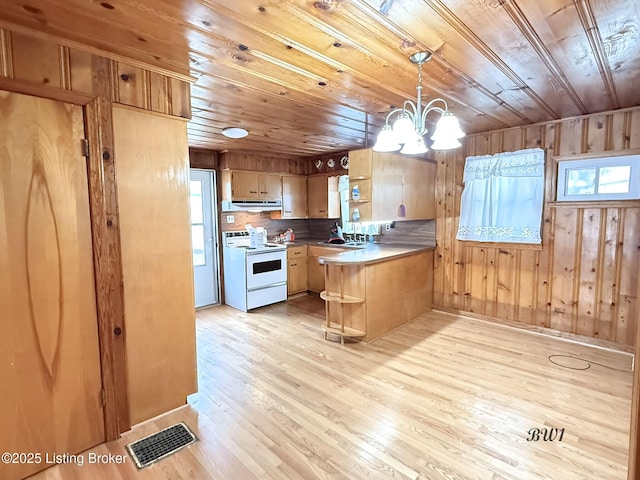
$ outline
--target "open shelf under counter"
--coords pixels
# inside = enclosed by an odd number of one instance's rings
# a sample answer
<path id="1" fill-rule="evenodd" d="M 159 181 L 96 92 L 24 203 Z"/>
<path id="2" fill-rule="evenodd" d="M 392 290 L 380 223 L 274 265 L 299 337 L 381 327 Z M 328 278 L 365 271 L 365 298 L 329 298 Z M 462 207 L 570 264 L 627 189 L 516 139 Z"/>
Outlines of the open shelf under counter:
<path id="1" fill-rule="evenodd" d="M 355 338 L 360 338 L 366 336 L 366 332 L 337 324 L 332 322 L 328 325 L 323 323 L 322 328 L 325 333 L 325 341 L 327 338 L 327 334 L 332 334 L 341 337 L 341 342 L 344 343 L 344 337 Z"/>
<path id="2" fill-rule="evenodd" d="M 363 303 L 366 300 L 363 298 L 354 296 L 346 295 L 332 294 L 325 291 L 320 292 L 320 297 L 324 300 L 330 302 L 344 303 L 345 304 Z"/>

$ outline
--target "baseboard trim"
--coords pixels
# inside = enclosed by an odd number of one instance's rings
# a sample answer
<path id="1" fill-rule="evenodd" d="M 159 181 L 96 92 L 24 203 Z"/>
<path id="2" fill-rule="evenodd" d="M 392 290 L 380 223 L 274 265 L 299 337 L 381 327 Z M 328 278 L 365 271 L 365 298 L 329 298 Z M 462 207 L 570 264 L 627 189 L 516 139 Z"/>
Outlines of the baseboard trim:
<path id="1" fill-rule="evenodd" d="M 460 316 L 472 319 L 489 322 L 507 327 L 516 328 L 532 333 L 555 337 L 572 342 L 618 352 L 633 354 L 635 350 L 634 346 L 627 345 L 577 334 L 570 333 L 536 325 L 525 324 L 520 322 L 505 320 L 494 317 L 456 309 L 440 306 L 434 306 L 433 311 Z"/>

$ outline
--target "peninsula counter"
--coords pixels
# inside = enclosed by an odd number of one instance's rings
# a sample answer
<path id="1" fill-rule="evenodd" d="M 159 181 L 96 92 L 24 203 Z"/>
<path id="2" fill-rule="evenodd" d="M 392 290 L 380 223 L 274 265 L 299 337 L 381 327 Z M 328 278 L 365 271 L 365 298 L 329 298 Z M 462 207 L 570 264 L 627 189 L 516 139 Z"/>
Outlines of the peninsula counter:
<path id="1" fill-rule="evenodd" d="M 431 310 L 433 283 L 433 246 L 404 245 L 396 244 L 373 244 L 363 248 L 319 257 L 318 262 L 324 265 L 325 289 L 320 295 L 325 301 L 326 310 L 325 339 L 330 335 L 338 335 L 343 342 L 344 337 L 358 338 L 366 342 L 370 342 L 411 321 L 421 314 Z"/>

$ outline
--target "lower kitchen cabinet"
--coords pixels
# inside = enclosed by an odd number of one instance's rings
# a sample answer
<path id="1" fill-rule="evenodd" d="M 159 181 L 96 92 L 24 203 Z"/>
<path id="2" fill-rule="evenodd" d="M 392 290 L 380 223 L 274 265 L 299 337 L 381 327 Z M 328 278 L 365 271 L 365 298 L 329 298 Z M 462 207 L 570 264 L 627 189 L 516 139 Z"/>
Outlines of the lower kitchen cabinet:
<path id="1" fill-rule="evenodd" d="M 287 248 L 287 255 L 288 264 L 287 277 L 287 287 L 288 295 L 291 295 L 307 291 L 308 287 L 307 256 L 307 249 L 306 245 Z"/>
<path id="2" fill-rule="evenodd" d="M 318 257 L 338 253 L 347 250 L 343 248 L 315 246 L 309 246 L 307 253 L 307 268 L 308 290 L 314 292 L 319 293 L 325 289 L 324 266 L 318 263 Z"/>

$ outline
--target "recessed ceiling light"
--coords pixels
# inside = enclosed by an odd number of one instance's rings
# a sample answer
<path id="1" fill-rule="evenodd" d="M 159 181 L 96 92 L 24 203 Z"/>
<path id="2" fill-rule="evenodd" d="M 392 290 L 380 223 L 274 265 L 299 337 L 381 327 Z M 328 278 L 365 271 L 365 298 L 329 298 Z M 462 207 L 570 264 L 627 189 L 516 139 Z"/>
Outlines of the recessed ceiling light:
<path id="1" fill-rule="evenodd" d="M 229 138 L 237 139 L 246 137 L 248 135 L 248 131 L 246 129 L 235 127 L 228 127 L 223 129 L 221 133 L 225 136 Z"/>

